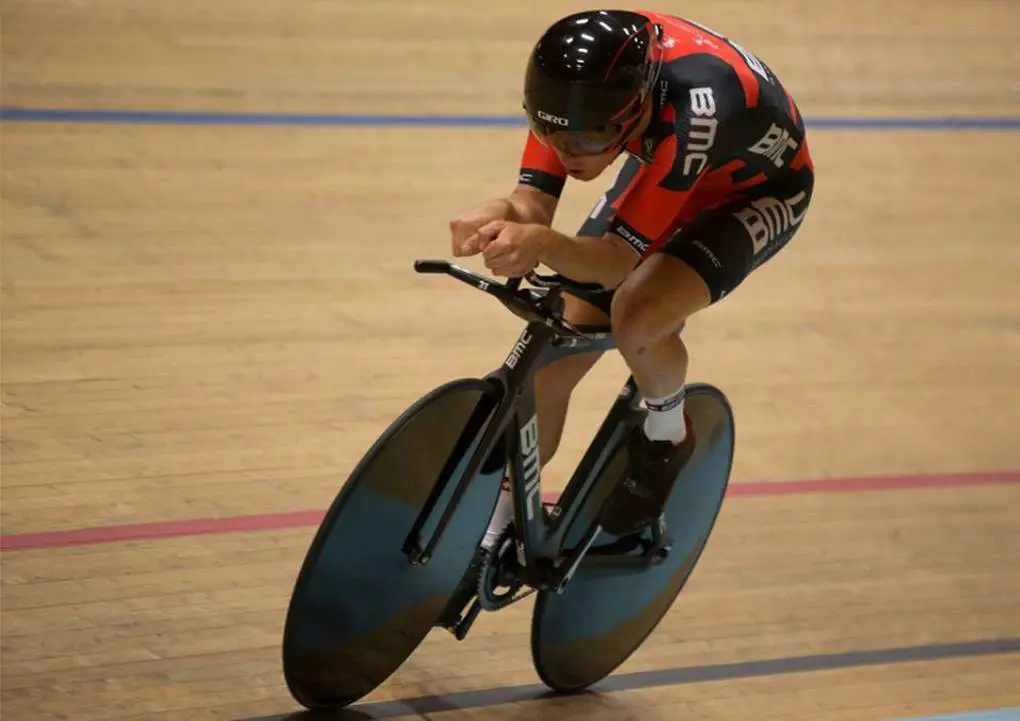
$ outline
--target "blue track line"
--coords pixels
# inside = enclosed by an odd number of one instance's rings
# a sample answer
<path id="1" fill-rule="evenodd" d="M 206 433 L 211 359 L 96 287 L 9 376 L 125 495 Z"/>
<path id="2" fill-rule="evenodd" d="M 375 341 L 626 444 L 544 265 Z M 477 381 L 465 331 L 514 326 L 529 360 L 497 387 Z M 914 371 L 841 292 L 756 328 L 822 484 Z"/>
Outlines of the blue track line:
<path id="1" fill-rule="evenodd" d="M 18 122 L 189 125 L 286 126 L 402 127 L 524 127 L 523 117 L 518 115 L 386 114 L 330 114 L 214 112 L 69 109 L 0 107 L 0 121 L 7 123 Z M 805 118 L 809 128 L 844 130 L 965 130 L 1012 131 L 1020 130 L 1020 117 L 833 117 Z"/>
<path id="2" fill-rule="evenodd" d="M 946 715 L 904 718 L 899 721 L 1020 721 L 1020 707 L 1013 707 L 981 711 L 968 712 Z"/>

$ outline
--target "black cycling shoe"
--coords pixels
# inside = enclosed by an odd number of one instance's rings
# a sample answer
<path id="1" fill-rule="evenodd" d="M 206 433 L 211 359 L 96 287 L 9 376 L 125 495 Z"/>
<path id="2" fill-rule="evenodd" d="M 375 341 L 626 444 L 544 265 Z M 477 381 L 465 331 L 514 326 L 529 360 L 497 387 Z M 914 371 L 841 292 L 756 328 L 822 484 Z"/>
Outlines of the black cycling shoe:
<path id="1" fill-rule="evenodd" d="M 623 479 L 611 493 L 600 511 L 598 520 L 607 533 L 620 536 L 636 533 L 657 520 L 663 511 L 673 486 L 681 470 L 690 459 L 696 446 L 690 419 L 685 416 L 687 436 L 679 445 L 666 441 L 652 441 L 647 438 L 641 425 L 635 426 L 625 441 L 629 457 L 626 473 Z"/>

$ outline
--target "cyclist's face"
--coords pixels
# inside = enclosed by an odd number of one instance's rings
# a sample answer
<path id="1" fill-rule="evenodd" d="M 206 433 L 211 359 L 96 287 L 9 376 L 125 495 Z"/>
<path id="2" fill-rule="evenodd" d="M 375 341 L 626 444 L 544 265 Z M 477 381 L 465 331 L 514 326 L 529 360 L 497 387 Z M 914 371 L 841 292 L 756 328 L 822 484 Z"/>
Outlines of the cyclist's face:
<path id="1" fill-rule="evenodd" d="M 559 149 L 553 146 L 557 155 L 571 177 L 583 181 L 590 181 L 599 176 L 619 155 L 619 149 L 615 148 L 601 154 L 577 156 L 565 154 Z"/>
<path id="2" fill-rule="evenodd" d="M 615 159 L 624 145 L 626 129 L 622 127 L 615 127 L 610 130 L 597 132 L 581 132 L 557 131 L 537 136 L 541 141 L 554 150 L 571 177 L 584 181 L 592 180 L 602 173 Z"/>
<path id="3" fill-rule="evenodd" d="M 547 125 L 537 126 L 532 124 L 532 130 L 541 141 L 553 149 L 572 177 L 584 181 L 592 180 L 603 172 L 618 156 L 629 139 L 640 134 L 647 128 L 650 117 L 651 103 L 646 102 L 630 120 L 596 131 L 570 131 L 556 130 L 554 126 Z"/>
<path id="4" fill-rule="evenodd" d="M 579 158 L 598 157 L 617 150 L 623 143 L 625 134 L 627 130 L 623 125 L 613 125 L 603 130 L 593 131 L 574 131 L 558 130 L 554 128 L 536 128 L 536 132 L 548 131 L 539 136 L 545 143 L 556 150 L 561 157 L 570 157 Z"/>

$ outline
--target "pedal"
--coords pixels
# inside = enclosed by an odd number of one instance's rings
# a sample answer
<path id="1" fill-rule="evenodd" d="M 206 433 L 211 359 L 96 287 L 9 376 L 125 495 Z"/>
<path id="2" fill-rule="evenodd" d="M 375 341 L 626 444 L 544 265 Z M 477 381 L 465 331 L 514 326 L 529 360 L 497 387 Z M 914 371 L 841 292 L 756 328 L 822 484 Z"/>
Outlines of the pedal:
<path id="1" fill-rule="evenodd" d="M 482 607 L 477 597 L 464 615 L 453 627 L 449 629 L 458 641 L 462 641 L 467 635 L 473 624 L 480 614 Z"/>
<path id="2" fill-rule="evenodd" d="M 660 515 L 656 522 L 651 525 L 652 537 L 651 543 L 647 545 L 642 555 L 646 560 L 648 565 L 655 565 L 665 560 L 669 555 L 672 549 L 672 538 L 666 534 L 667 528 L 664 515 Z"/>
<path id="3" fill-rule="evenodd" d="M 590 557 L 618 557 L 630 555 L 635 549 L 642 548 L 642 557 L 647 547 L 647 542 L 642 539 L 640 533 L 636 533 L 621 537 L 614 541 L 600 546 L 591 548 L 586 554 Z"/>
<path id="4" fill-rule="evenodd" d="M 589 545 L 585 553 L 583 545 L 569 556 L 574 571 L 580 559 L 575 554 L 579 552 L 592 563 L 608 567 L 631 568 L 640 568 L 659 564 L 668 557 L 672 549 L 673 539 L 665 533 L 667 529 L 664 514 L 654 522 L 646 526 L 638 532 L 619 537 L 609 543 L 597 546 Z M 568 570 L 568 579 L 572 574 L 572 570 Z M 563 592 L 561 586 L 558 592 Z"/>
<path id="5" fill-rule="evenodd" d="M 454 607 L 448 606 L 439 620 L 435 623 L 435 627 L 445 629 L 460 640 L 462 640 L 481 611 L 481 605 L 477 597 L 472 597 L 468 606 L 468 599 L 464 599 L 460 604 Z"/>

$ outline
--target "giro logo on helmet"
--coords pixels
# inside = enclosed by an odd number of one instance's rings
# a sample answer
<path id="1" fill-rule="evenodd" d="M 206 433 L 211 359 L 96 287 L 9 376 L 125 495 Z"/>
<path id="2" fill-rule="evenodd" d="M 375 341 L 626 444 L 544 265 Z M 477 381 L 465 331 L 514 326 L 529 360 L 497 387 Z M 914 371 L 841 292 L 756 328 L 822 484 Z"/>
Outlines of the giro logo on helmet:
<path id="1" fill-rule="evenodd" d="M 542 120 L 556 124 L 556 125 L 565 126 L 569 125 L 568 119 L 545 112 L 546 111 L 539 110 L 536 115 Z"/>

